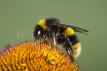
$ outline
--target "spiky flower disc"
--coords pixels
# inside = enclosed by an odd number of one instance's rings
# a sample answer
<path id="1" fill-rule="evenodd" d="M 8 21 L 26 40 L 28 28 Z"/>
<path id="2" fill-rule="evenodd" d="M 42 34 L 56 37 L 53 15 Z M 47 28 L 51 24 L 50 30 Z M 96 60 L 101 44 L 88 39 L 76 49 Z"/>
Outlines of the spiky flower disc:
<path id="1" fill-rule="evenodd" d="M 37 43 L 28 42 L 24 42 L 19 44 L 18 44 L 9 48 L 9 49 L 5 51 L 0 54 L 0 71 L 81 71 L 78 68 L 78 66 L 76 62 L 72 63 L 68 55 L 65 53 L 48 44 L 43 43 L 35 44 Z"/>

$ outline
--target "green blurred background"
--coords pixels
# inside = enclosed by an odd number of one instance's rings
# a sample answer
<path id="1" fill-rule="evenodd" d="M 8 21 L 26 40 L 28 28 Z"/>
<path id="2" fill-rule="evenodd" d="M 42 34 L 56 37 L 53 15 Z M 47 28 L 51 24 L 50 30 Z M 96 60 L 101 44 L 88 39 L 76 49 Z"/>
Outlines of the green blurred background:
<path id="1" fill-rule="evenodd" d="M 80 33 L 76 33 L 78 36 L 82 44 L 82 52 L 81 56 L 77 59 L 78 64 L 79 63 L 81 71 L 107 71 L 107 44 L 106 40 L 107 34 L 107 0 L 65 0 L 67 1 L 63 0 L 0 0 L 0 49 L 7 45 L 8 44 L 14 45 L 21 42 L 28 41 L 32 41 L 34 40 L 32 36 L 32 31 L 36 23 L 38 23 L 40 19 L 52 17 L 56 17 L 61 19 L 61 23 L 67 24 L 83 28 L 89 30 L 88 36 Z"/>

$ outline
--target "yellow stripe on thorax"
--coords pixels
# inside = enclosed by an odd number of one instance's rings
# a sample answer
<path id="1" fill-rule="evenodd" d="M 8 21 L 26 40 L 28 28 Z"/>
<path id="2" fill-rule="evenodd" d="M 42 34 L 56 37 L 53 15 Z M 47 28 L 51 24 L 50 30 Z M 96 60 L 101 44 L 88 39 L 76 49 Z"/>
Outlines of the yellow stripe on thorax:
<path id="1" fill-rule="evenodd" d="M 64 31 L 65 35 L 65 36 L 69 36 L 74 34 L 74 30 L 72 28 L 68 28 Z"/>
<path id="2" fill-rule="evenodd" d="M 41 20 L 40 21 L 38 24 L 39 25 L 44 29 L 46 29 L 47 28 L 45 19 Z"/>

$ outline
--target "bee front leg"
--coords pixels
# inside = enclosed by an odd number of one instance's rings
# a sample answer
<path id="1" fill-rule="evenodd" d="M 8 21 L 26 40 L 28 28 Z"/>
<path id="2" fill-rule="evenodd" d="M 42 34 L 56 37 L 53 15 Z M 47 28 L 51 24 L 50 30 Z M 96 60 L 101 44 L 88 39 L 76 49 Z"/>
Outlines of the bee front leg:
<path id="1" fill-rule="evenodd" d="M 72 55 L 73 51 L 72 48 L 72 44 L 67 37 L 66 40 L 64 44 L 65 49 L 69 55 L 71 60 L 72 60 L 73 63 L 75 61 L 73 56 Z"/>

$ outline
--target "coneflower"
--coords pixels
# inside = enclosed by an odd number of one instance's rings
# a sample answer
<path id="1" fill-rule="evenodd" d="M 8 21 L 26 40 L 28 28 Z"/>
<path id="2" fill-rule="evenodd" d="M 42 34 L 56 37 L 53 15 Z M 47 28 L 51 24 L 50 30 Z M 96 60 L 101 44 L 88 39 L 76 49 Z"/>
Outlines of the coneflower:
<path id="1" fill-rule="evenodd" d="M 80 71 L 77 63 L 76 62 L 72 63 L 69 57 L 66 53 L 61 51 L 50 45 L 45 43 L 41 43 L 37 44 L 38 43 L 28 42 L 27 41 L 22 43 L 21 43 L 14 46 L 9 47 L 7 50 L 1 52 L 0 57 L 0 71 Z"/>

